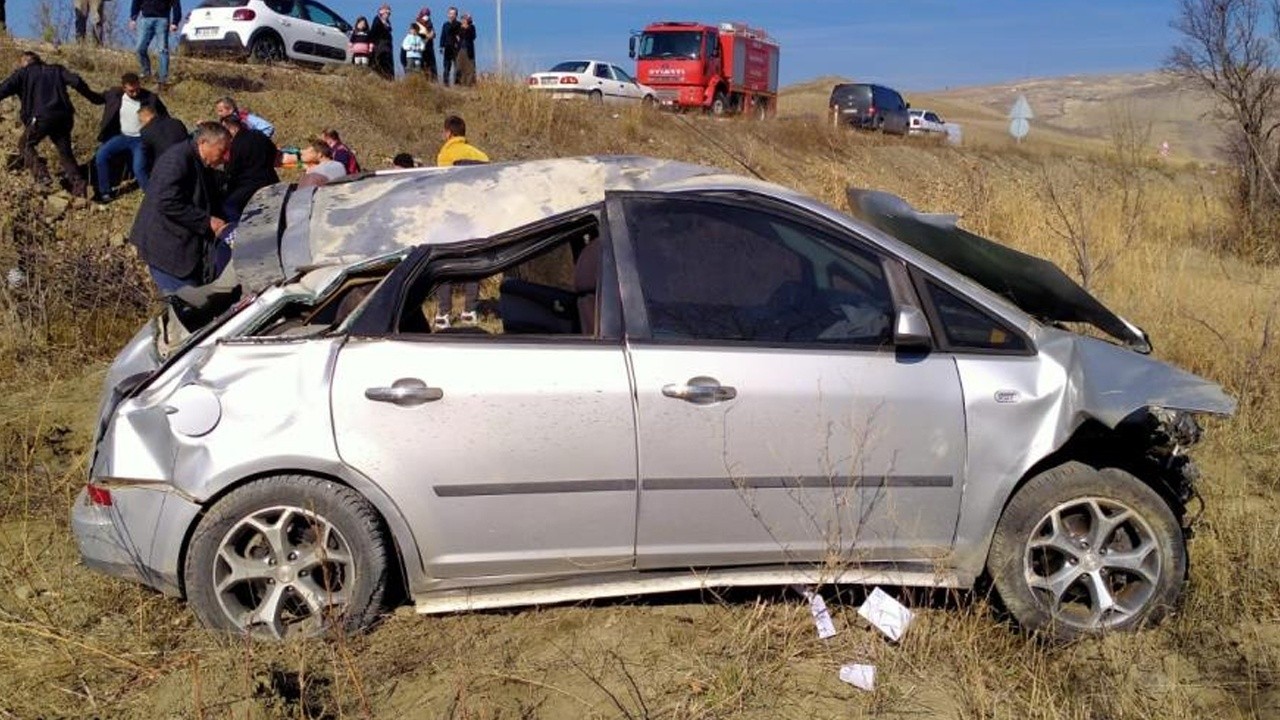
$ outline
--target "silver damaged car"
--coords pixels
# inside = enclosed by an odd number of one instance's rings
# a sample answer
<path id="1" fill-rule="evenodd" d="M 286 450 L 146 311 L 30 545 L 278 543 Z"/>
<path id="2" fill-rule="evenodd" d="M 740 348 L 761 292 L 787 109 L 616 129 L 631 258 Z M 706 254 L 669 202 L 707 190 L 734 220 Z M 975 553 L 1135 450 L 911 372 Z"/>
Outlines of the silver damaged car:
<path id="1" fill-rule="evenodd" d="M 1147 335 L 1106 308 L 1054 266 L 960 230 L 952 217 L 922 214 L 890 194 L 850 190 L 850 217 L 789 189 L 700 166 L 636 157 L 594 157 L 375 174 L 317 188 L 272 187 L 257 194 L 238 230 L 232 270 L 239 296 L 194 298 L 144 327 L 117 357 L 107 376 L 89 481 L 73 507 L 73 526 L 86 565 L 185 598 L 204 625 L 274 638 L 370 626 L 400 586 L 421 613 L 438 613 L 720 586 L 843 583 L 965 588 L 988 576 L 1013 618 L 1027 630 L 1064 638 L 1137 627 L 1174 607 L 1187 575 L 1187 530 L 1198 500 L 1188 449 L 1201 435 L 1196 414 L 1231 414 L 1235 404 L 1217 385 L 1151 358 Z"/>

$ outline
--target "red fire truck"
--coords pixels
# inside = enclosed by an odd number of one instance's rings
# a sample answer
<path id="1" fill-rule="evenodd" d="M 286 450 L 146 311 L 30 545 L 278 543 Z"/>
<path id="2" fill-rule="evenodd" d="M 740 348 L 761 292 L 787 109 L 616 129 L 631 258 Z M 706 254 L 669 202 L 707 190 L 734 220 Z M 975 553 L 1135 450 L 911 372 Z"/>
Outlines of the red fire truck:
<path id="1" fill-rule="evenodd" d="M 678 110 L 698 108 L 716 115 L 748 113 L 760 118 L 772 116 L 776 111 L 780 48 L 764 31 L 738 23 L 708 24 L 666 21 L 651 24 L 630 40 L 630 55 L 637 60 L 636 74 L 638 81 L 655 89 L 658 99 L 664 106 Z"/>

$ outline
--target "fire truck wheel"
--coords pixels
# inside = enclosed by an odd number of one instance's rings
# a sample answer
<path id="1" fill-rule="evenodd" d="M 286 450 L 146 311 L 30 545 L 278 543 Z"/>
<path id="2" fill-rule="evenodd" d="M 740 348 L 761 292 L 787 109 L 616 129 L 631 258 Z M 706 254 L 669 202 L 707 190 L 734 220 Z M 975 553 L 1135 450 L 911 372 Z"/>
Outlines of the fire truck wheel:
<path id="1" fill-rule="evenodd" d="M 711 114 L 718 117 L 728 114 L 729 108 L 729 98 L 722 92 L 717 92 L 713 100 L 711 107 Z"/>

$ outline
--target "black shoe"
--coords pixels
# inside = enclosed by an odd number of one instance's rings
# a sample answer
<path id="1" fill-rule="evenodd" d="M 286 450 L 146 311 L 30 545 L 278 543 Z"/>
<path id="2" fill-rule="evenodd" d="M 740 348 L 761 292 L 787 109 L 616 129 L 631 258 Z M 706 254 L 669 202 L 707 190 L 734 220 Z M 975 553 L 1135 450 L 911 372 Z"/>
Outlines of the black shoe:
<path id="1" fill-rule="evenodd" d="M 114 196 L 110 194 L 105 195 L 95 192 L 90 200 L 96 205 L 103 206 L 109 205 L 114 200 Z"/>

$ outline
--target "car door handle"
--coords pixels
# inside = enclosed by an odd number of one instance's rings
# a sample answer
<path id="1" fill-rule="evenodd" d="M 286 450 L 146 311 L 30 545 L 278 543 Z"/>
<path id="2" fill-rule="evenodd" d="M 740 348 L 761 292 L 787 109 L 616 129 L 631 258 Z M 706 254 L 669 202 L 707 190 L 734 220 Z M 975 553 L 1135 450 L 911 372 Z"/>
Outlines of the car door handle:
<path id="1" fill-rule="evenodd" d="M 429 402 L 441 400 L 445 394 L 442 389 L 427 386 L 423 381 L 415 378 L 403 378 L 395 381 L 390 387 L 378 387 L 366 388 L 365 397 L 370 400 L 390 403 L 404 407 L 420 405 Z"/>
<path id="2" fill-rule="evenodd" d="M 667 384 L 662 389 L 663 396 L 681 400 L 699 405 L 707 405 L 734 399 L 737 394 L 736 388 L 729 386 L 721 385 L 715 378 L 701 376 L 689 379 L 685 384 Z"/>

